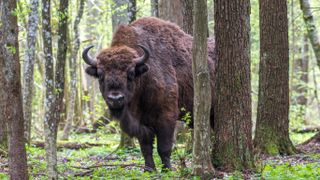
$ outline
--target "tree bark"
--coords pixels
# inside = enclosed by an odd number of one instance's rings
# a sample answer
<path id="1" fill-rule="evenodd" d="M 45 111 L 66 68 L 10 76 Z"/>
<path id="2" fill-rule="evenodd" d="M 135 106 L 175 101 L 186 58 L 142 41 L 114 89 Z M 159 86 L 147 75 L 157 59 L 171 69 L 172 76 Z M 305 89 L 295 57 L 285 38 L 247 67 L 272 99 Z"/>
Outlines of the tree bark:
<path id="1" fill-rule="evenodd" d="M 151 0 L 151 15 L 157 17 L 159 17 L 159 11 L 158 4 L 158 0 Z"/>
<path id="2" fill-rule="evenodd" d="M 318 32 L 317 30 L 315 21 L 313 16 L 312 13 L 310 5 L 309 0 L 300 0 L 300 6 L 303 13 L 303 17 L 306 27 L 308 35 L 309 38 L 315 55 L 318 67 L 320 68 L 320 41 L 318 36 Z"/>
<path id="3" fill-rule="evenodd" d="M 1 23 L 2 35 L 0 39 L 0 73 L 2 84 L 1 88 L 2 90 L 0 96 L 4 101 L 0 102 L 4 108 L 1 112 L 2 113 L 1 118 L 5 119 L 7 126 L 8 133 L 9 163 L 9 171 L 10 179 L 28 179 L 27 159 L 26 154 L 24 134 L 24 121 L 20 77 L 19 46 L 18 39 L 18 29 L 17 16 L 12 13 L 17 9 L 17 4 L 16 0 L 2 1 Z"/>
<path id="4" fill-rule="evenodd" d="M 55 88 L 54 79 L 54 67 L 52 49 L 52 42 L 51 19 L 51 0 L 42 0 L 42 28 L 43 44 L 45 60 L 45 84 L 46 90 L 45 101 L 44 130 L 46 146 L 46 153 L 47 167 L 48 179 L 58 179 L 57 166 L 57 151 L 56 147 L 57 131 L 57 120 L 54 115 L 55 105 L 55 93 L 54 86 Z"/>
<path id="5" fill-rule="evenodd" d="M 193 4 L 193 0 L 180 0 L 182 4 L 182 12 L 183 16 L 182 29 L 188 34 L 192 35 L 193 33 Z M 202 11 L 206 10 L 208 9 L 202 9 Z"/>
<path id="6" fill-rule="evenodd" d="M 308 125 L 309 123 L 306 116 L 306 111 L 308 99 L 307 100 L 308 88 L 308 76 L 309 64 L 308 66 L 309 60 L 309 53 L 308 40 L 308 36 L 304 35 L 302 39 L 301 58 L 298 59 L 296 65 L 298 71 L 296 74 L 298 83 L 295 89 L 298 95 L 296 101 L 298 106 L 298 115 L 297 113 L 298 118 L 303 120 L 304 124 Z"/>
<path id="7" fill-rule="evenodd" d="M 260 0 L 260 56 L 259 85 L 258 106 L 256 128 L 254 143 L 257 153 L 273 155 L 279 154 L 286 155 L 294 154 L 296 150 L 289 138 L 289 120 L 288 116 L 289 110 L 289 56 L 288 29 L 287 6 L 287 1 L 269 0 Z"/>
<path id="8" fill-rule="evenodd" d="M 202 178 L 208 178 L 213 175 L 214 169 L 212 165 L 210 156 L 211 152 L 211 144 L 209 143 L 211 139 L 210 132 L 210 123 L 211 99 L 211 93 L 210 74 L 208 68 L 208 63 L 207 58 L 208 54 L 207 49 L 207 33 L 208 29 L 207 14 L 207 0 L 199 0 L 194 2 L 194 10 L 195 12 L 193 17 L 195 22 L 193 26 L 194 28 L 193 37 L 194 35 L 193 44 L 193 57 L 192 64 L 194 91 L 194 104 L 193 108 L 194 116 L 194 130 L 193 153 L 193 174 Z"/>
<path id="9" fill-rule="evenodd" d="M 158 3 L 159 17 L 162 19 L 170 21 L 176 24 L 181 27 L 183 27 L 183 19 L 182 4 L 181 0 L 159 0 Z M 192 17 L 193 16 L 189 17 L 192 18 Z"/>
<path id="10" fill-rule="evenodd" d="M 33 85 L 34 81 L 34 66 L 35 62 L 36 42 L 38 26 L 39 16 L 38 12 L 39 0 L 31 0 L 30 3 L 30 10 L 28 22 L 27 35 L 27 46 L 25 54 L 25 61 L 23 69 L 24 78 L 23 81 L 23 110 L 25 122 L 24 123 L 24 136 L 27 142 L 30 143 L 31 133 L 32 110 Z"/>
<path id="11" fill-rule="evenodd" d="M 214 137 L 213 162 L 216 167 L 225 171 L 244 170 L 253 168 L 252 143 L 252 137 L 251 133 L 252 129 L 251 114 L 251 95 L 250 72 L 250 0 L 214 0 L 215 18 L 215 28 L 214 26 L 216 41 L 216 60 L 217 58 L 215 81 L 215 101 L 214 114 L 215 118 L 214 129 L 215 133 Z"/>
<path id="12" fill-rule="evenodd" d="M 70 67 L 71 78 L 70 82 L 70 92 L 74 93 L 70 93 L 70 97 L 69 110 L 67 120 L 64 128 L 62 137 L 61 138 L 62 140 L 66 140 L 69 138 L 70 130 L 71 132 L 72 122 L 77 118 L 76 115 L 76 105 L 77 105 L 76 101 L 78 101 L 77 95 L 78 89 L 77 83 L 78 81 L 78 64 L 77 60 L 79 48 L 80 48 L 79 25 L 83 15 L 84 9 L 84 0 L 80 0 L 80 6 L 78 10 L 77 16 L 75 17 L 73 29 L 74 33 L 75 33 L 74 38 L 74 43 L 71 56 Z"/>
<path id="13" fill-rule="evenodd" d="M 64 112 L 65 104 L 63 101 L 64 95 L 65 81 L 65 70 L 67 54 L 68 46 L 67 42 L 68 38 L 67 39 L 68 29 L 68 16 L 69 16 L 68 12 L 69 2 L 68 0 L 63 0 L 65 1 L 60 1 L 58 13 L 59 14 L 58 33 L 58 47 L 57 56 L 55 78 L 56 102 L 55 118 L 57 119 L 58 125 L 64 115 Z"/>
<path id="14" fill-rule="evenodd" d="M 7 123 L 5 117 L 5 108 L 6 96 L 3 95 L 6 93 L 4 88 L 0 88 L 0 124 L 1 122 L 2 126 L 0 126 L 0 149 L 3 151 L 7 151 Z M 2 70 L 0 70 L 0 87 L 4 87 L 5 86 L 4 82 L 5 83 L 4 75 Z M 2 41 L 3 33 L 3 29 L 1 25 L 0 27 L 0 42 Z M 0 63 L 4 63 L 4 57 L 2 51 L 0 54 Z M 2 12 L 2 2 L 0 2 L 0 12 L 1 14 Z M 0 68 L 3 67 L 4 67 L 3 64 L 0 64 Z M 0 18 L 1 17 L 3 16 L 0 14 Z M 1 151 L 0 153 L 1 155 Z"/>

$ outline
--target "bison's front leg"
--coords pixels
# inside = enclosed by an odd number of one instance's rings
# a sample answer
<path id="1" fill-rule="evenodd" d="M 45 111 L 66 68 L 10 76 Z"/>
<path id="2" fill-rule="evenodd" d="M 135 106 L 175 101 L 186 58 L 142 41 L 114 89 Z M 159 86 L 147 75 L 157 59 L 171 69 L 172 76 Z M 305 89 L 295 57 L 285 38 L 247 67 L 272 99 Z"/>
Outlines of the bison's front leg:
<path id="1" fill-rule="evenodd" d="M 157 136 L 157 149 L 163 165 L 162 169 L 165 170 L 170 170 L 171 168 L 170 158 L 173 144 L 173 138 L 174 132 L 175 122 L 168 122 L 168 123 L 164 125 L 164 124 L 158 129 Z"/>
<path id="2" fill-rule="evenodd" d="M 154 134 L 151 134 L 150 132 L 149 137 L 145 136 L 142 136 L 138 138 L 140 146 L 145 162 L 146 171 L 152 171 L 156 170 L 155 165 L 153 158 L 153 150 Z"/>

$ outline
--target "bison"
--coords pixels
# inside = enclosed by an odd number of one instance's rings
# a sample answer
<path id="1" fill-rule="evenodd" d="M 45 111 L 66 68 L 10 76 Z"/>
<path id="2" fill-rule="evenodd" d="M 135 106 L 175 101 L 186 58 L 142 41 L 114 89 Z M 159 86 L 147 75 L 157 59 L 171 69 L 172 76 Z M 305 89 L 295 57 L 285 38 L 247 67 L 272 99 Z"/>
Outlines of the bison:
<path id="1" fill-rule="evenodd" d="M 93 46 L 89 46 L 83 50 L 82 56 L 85 62 L 90 66 L 86 68 L 86 73 L 98 79 L 99 83 L 99 88 L 112 116 L 119 120 L 121 129 L 130 136 L 138 139 L 145 162 L 145 166 L 149 169 L 155 170 L 155 165 L 152 154 L 153 150 L 153 143 L 156 136 L 157 140 L 157 149 L 163 164 L 163 168 L 171 169 L 170 158 L 173 142 L 173 137 L 176 121 L 182 116 L 184 111 L 179 111 L 183 108 L 188 112 L 192 112 L 193 108 L 192 53 L 192 36 L 185 33 L 176 25 L 167 21 L 152 17 L 146 17 L 138 20 L 128 25 L 123 25 L 118 28 L 113 37 L 112 42 L 110 47 L 101 50 L 95 58 L 91 57 L 88 52 Z M 213 90 L 214 60 L 214 41 L 208 38 L 208 62 L 211 78 L 211 85 Z M 211 117 L 211 122 L 213 122 L 213 108 L 212 106 Z"/>

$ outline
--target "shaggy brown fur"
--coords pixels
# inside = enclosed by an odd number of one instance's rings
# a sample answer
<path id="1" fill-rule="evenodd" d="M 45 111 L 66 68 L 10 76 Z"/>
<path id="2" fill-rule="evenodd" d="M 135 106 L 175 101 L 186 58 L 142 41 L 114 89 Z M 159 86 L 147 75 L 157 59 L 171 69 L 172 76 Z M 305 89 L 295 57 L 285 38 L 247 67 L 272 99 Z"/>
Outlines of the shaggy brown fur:
<path id="1" fill-rule="evenodd" d="M 113 115 L 120 120 L 120 124 L 122 129 L 131 136 L 137 137 L 139 141 L 146 165 L 150 168 L 155 168 L 152 153 L 154 137 L 157 137 L 158 146 L 157 149 L 165 168 L 171 168 L 170 159 L 173 134 L 176 120 L 184 114 L 179 111 L 183 108 L 192 113 L 193 107 L 193 91 L 192 68 L 192 37 L 183 32 L 179 27 L 172 23 L 151 17 L 142 18 L 128 25 L 119 27 L 114 36 L 110 47 L 102 50 L 97 57 L 97 67 L 89 67 L 86 71 L 90 74 L 99 77 L 100 89 L 104 98 L 109 105 L 108 96 L 111 93 L 124 95 L 124 100 L 119 103 L 112 103 L 109 107 Z M 211 84 L 213 87 L 214 63 L 214 41 L 208 38 L 208 60 L 211 76 Z M 149 50 L 150 54 L 148 61 L 144 65 L 137 67 L 133 59 L 142 56 L 143 52 L 136 44 L 141 44 Z M 214 116 L 212 110 L 211 117 Z M 211 122 L 213 123 L 213 118 L 211 118 Z"/>

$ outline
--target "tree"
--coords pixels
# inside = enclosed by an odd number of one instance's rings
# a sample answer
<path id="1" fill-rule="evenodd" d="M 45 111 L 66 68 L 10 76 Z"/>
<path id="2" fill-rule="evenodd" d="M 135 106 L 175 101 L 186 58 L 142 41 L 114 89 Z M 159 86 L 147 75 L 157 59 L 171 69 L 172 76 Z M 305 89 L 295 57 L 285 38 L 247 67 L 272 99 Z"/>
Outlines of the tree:
<path id="1" fill-rule="evenodd" d="M 1 29 L 2 35 L 0 39 L 0 72 L 1 88 L 2 90 L 0 95 L 2 100 L 0 103 L 2 109 L 0 117 L 5 119 L 7 126 L 8 133 L 9 163 L 9 169 L 10 179 L 28 179 L 27 161 L 24 134 L 24 122 L 22 102 L 22 97 L 20 79 L 19 45 L 18 40 L 18 30 L 17 15 L 13 13 L 17 9 L 17 4 L 16 0 L 2 1 L 1 18 Z"/>
<path id="2" fill-rule="evenodd" d="M 77 102 L 78 97 L 79 99 L 78 83 L 77 85 L 78 79 L 78 69 L 79 69 L 77 60 L 79 48 L 80 48 L 80 44 L 79 25 L 83 15 L 84 7 L 84 0 L 80 0 L 80 5 L 76 16 L 74 22 L 73 30 L 74 34 L 74 42 L 71 54 L 70 64 L 71 82 L 70 87 L 70 91 L 75 93 L 70 93 L 70 99 L 69 110 L 66 124 L 65 125 L 61 139 L 63 140 L 67 140 L 69 138 L 69 134 L 71 130 L 72 123 L 77 115 L 76 116 Z"/>
<path id="3" fill-rule="evenodd" d="M 6 96 L 1 96 L 4 95 L 6 93 L 4 89 L 5 88 L 0 88 L 0 124 L 1 122 L 2 126 L 0 126 L 0 155 L 2 154 L 6 154 L 7 152 L 7 128 L 5 116 L 5 106 Z M 5 83 L 4 75 L 2 70 L 0 70 L 0 87 L 4 87 Z M 2 52 L 0 50 L 0 63 L 4 63 L 4 57 Z M 3 29 L 0 23 L 0 37 L 2 37 L 3 37 Z M 2 17 L 2 0 L 0 3 L 0 17 Z M 1 64 L 0 64 L 2 68 L 4 66 Z M 0 38 L 0 42 L 1 42 L 1 38 Z"/>
<path id="4" fill-rule="evenodd" d="M 216 57 L 217 61 L 216 65 L 215 82 L 215 103 L 214 111 L 215 120 L 214 127 L 213 164 L 217 167 L 225 171 L 242 170 L 253 168 L 252 143 L 252 139 L 251 132 L 252 128 L 251 115 L 251 94 L 250 71 L 250 1 L 230 0 L 214 0 L 215 18 L 215 27 L 214 27 L 216 42 Z"/>
<path id="5" fill-rule="evenodd" d="M 309 52 L 308 37 L 307 35 L 303 35 L 302 42 L 301 53 L 301 57 L 296 60 L 294 65 L 296 70 L 295 75 L 296 73 L 297 80 L 298 82 L 295 88 L 295 90 L 297 94 L 296 102 L 299 107 L 298 108 L 298 115 L 297 113 L 298 118 L 303 119 L 305 124 L 309 124 L 309 123 L 306 117 L 306 111 L 308 99 L 307 100 L 308 88 L 307 89 L 308 82 Z"/>
<path id="6" fill-rule="evenodd" d="M 30 3 L 30 9 L 28 22 L 27 33 L 27 42 L 28 48 L 26 48 L 25 57 L 25 61 L 23 69 L 24 78 L 23 79 L 23 110 L 25 122 L 25 138 L 28 143 L 30 142 L 31 134 L 31 130 L 32 108 L 33 87 L 34 79 L 34 68 L 36 48 L 36 42 L 38 26 L 39 16 L 38 12 L 39 0 L 31 0 Z"/>
<path id="7" fill-rule="evenodd" d="M 207 58 L 208 54 L 207 49 L 207 33 L 208 29 L 207 14 L 207 4 L 206 0 L 200 0 L 198 1 L 194 1 L 194 10 L 195 12 L 193 18 L 194 18 L 193 47 L 193 56 L 192 65 L 193 73 L 194 95 L 194 106 L 193 110 L 194 118 L 194 130 L 193 153 L 193 174 L 200 176 L 205 179 L 207 175 L 212 175 L 214 171 L 211 161 L 210 155 L 211 151 L 210 143 L 206 143 L 211 141 L 210 132 L 210 126 L 211 98 L 211 91 L 210 74 L 208 68 L 208 63 Z"/>
<path id="8" fill-rule="evenodd" d="M 67 43 L 68 37 L 67 39 L 68 27 L 68 14 L 69 0 L 63 0 L 65 1 L 60 1 L 58 13 L 59 14 L 58 35 L 58 46 L 57 59 L 55 67 L 56 70 L 55 75 L 55 80 L 56 100 L 55 99 L 56 106 L 55 115 L 54 115 L 57 120 L 58 124 L 62 118 L 62 114 L 64 113 L 64 108 L 65 106 L 63 101 L 64 95 L 64 90 L 65 80 L 64 82 L 65 74 L 65 68 L 66 64 L 67 52 L 68 48 Z"/>
<path id="9" fill-rule="evenodd" d="M 58 179 L 57 166 L 57 150 L 56 146 L 57 132 L 57 120 L 54 115 L 55 108 L 55 95 L 54 72 L 54 68 L 52 48 L 52 42 L 51 19 L 51 0 L 42 0 L 42 29 L 43 43 L 45 62 L 45 81 L 44 83 L 46 88 L 45 101 L 44 129 L 45 139 L 46 159 L 47 163 L 47 167 L 48 179 Z"/>
<path id="10" fill-rule="evenodd" d="M 177 24 L 179 26 L 187 33 L 191 35 L 192 35 L 193 21 L 193 15 L 192 11 L 193 7 L 193 1 L 191 0 L 175 0 L 171 1 L 163 0 L 159 0 L 158 5 L 158 9 L 159 17 L 165 20 L 167 20 Z"/>
<path id="11" fill-rule="evenodd" d="M 308 35 L 316 58 L 318 67 L 320 68 L 320 41 L 318 36 L 318 32 L 312 12 L 310 5 L 309 0 L 300 0 L 300 6 L 303 13 L 303 17 L 306 27 Z"/>
<path id="12" fill-rule="evenodd" d="M 289 110 L 289 55 L 287 5 L 287 1 L 269 0 L 260 0 L 260 59 L 259 82 L 258 108 L 255 137 L 254 142 L 255 148 L 258 153 L 269 154 L 271 155 L 282 154 L 290 155 L 296 152 L 295 148 L 289 138 L 289 120 L 288 116 Z"/>
<path id="13" fill-rule="evenodd" d="M 151 0 L 151 15 L 157 17 L 159 17 L 158 0 Z"/>

